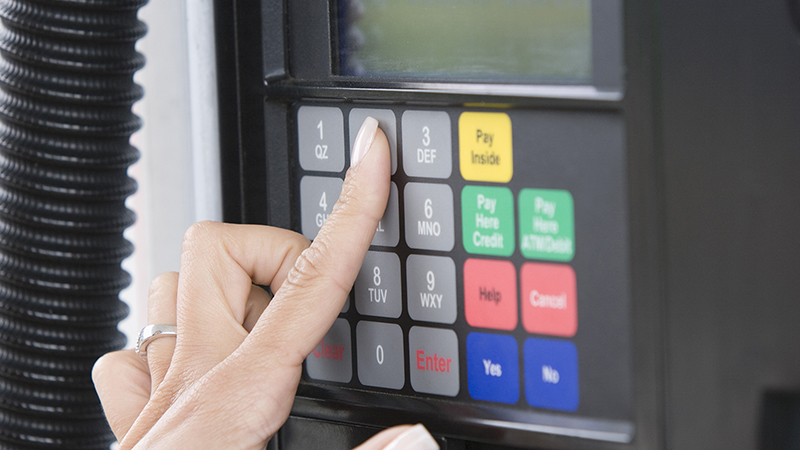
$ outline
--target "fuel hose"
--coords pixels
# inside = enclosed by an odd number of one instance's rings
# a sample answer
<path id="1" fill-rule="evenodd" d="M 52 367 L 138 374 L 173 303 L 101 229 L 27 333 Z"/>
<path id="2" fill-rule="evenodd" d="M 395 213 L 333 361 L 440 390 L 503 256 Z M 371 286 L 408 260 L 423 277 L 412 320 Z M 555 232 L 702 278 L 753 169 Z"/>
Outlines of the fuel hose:
<path id="1" fill-rule="evenodd" d="M 0 0 L 0 450 L 69 448 L 107 449 L 114 440 L 91 382 L 91 368 L 100 355 L 124 347 L 125 339 L 116 326 L 129 312 L 118 293 L 130 283 L 130 277 L 121 267 L 121 261 L 132 253 L 132 246 L 121 234 L 136 218 L 124 202 L 138 187 L 126 170 L 140 155 L 128 140 L 141 124 L 130 108 L 144 93 L 133 81 L 133 73 L 144 65 L 144 59 L 133 46 L 147 31 L 136 15 L 144 0 Z"/>

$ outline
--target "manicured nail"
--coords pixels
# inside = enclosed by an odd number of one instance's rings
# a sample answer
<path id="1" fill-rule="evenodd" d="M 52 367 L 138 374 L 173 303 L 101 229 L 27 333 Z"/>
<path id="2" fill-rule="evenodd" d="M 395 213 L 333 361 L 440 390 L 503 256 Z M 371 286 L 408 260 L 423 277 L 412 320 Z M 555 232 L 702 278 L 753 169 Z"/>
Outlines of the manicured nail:
<path id="1" fill-rule="evenodd" d="M 364 157 L 371 147 L 377 131 L 378 125 L 378 121 L 372 117 L 367 117 L 363 123 L 356 137 L 351 153 L 351 167 L 355 167 Z"/>
<path id="2" fill-rule="evenodd" d="M 403 449 L 418 450 L 439 450 L 440 447 L 422 424 L 417 424 L 407 430 L 398 436 L 385 447 L 384 450 L 399 450 Z"/>

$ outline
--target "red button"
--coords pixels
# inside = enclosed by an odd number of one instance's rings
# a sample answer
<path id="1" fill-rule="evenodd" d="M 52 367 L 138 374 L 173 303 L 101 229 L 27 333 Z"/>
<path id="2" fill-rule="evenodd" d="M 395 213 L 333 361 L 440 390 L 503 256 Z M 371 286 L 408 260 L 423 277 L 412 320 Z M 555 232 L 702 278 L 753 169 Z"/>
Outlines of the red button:
<path id="1" fill-rule="evenodd" d="M 577 313 L 576 274 L 571 266 L 558 264 L 526 263 L 522 267 L 520 276 L 521 280 L 522 319 L 525 330 L 532 333 L 568 337 L 574 336 L 577 330 Z"/>
<path id="2" fill-rule="evenodd" d="M 465 317 L 470 326 L 506 330 L 512 330 L 516 328 L 518 321 L 516 270 L 513 264 L 508 261 L 503 261 L 472 259 L 467 259 L 464 266 Z"/>

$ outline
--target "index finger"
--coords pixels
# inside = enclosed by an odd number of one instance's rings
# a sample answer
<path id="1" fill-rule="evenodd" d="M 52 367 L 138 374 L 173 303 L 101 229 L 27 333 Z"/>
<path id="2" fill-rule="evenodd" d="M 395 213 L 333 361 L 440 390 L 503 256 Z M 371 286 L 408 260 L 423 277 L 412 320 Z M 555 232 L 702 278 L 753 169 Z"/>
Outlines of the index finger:
<path id="1" fill-rule="evenodd" d="M 299 366 L 331 326 L 338 315 L 351 289 L 378 225 L 386 208 L 390 187 L 390 153 L 388 141 L 374 119 L 368 118 L 354 144 L 354 153 L 359 152 L 359 144 L 368 146 L 364 157 L 349 169 L 339 198 L 332 212 L 310 247 L 302 253 L 248 339 L 269 343 L 266 350 L 280 352 L 279 359 L 285 364 Z"/>

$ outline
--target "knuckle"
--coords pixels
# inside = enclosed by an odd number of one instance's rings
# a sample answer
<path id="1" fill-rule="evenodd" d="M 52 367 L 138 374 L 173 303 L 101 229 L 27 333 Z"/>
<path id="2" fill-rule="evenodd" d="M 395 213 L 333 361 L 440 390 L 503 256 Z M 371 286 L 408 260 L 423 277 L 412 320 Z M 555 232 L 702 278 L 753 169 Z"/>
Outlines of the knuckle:
<path id="1" fill-rule="evenodd" d="M 192 224 L 187 230 L 184 235 L 182 245 L 183 252 L 184 251 L 190 250 L 200 245 L 206 245 L 207 243 L 216 239 L 220 236 L 222 232 L 223 224 L 211 221 L 202 221 Z"/>
<path id="2" fill-rule="evenodd" d="M 91 377 L 95 385 L 104 381 L 105 381 L 106 375 L 118 365 L 122 356 L 122 352 L 118 351 L 105 354 L 96 360 L 92 368 Z"/>
<path id="3" fill-rule="evenodd" d="M 300 252 L 293 268 L 288 275 L 287 282 L 291 285 L 296 286 L 301 288 L 309 285 L 312 281 L 320 276 L 320 263 L 324 260 L 325 254 L 324 248 L 326 248 L 324 244 L 320 242 L 319 245 L 313 245 Z"/>
<path id="4" fill-rule="evenodd" d="M 310 247 L 311 241 L 301 234 L 290 230 L 289 235 L 289 239 L 291 248 L 297 253 L 299 253 L 306 249 Z"/>
<path id="5" fill-rule="evenodd" d="M 150 284 L 148 293 L 148 297 L 152 297 L 167 290 L 172 291 L 177 290 L 178 272 L 166 272 L 157 276 Z"/>
<path id="6" fill-rule="evenodd" d="M 96 385 L 101 381 L 106 370 L 106 367 L 110 364 L 108 354 L 106 354 L 97 359 L 92 367 L 91 376 L 93 383 Z"/>
<path id="7" fill-rule="evenodd" d="M 300 288 L 307 288 L 316 283 L 323 277 L 327 280 L 341 293 L 347 294 L 349 289 L 341 284 L 339 280 L 333 278 L 326 275 L 325 266 L 327 261 L 330 261 L 332 256 L 325 239 L 317 239 L 312 245 L 301 252 L 293 268 L 290 272 L 287 278 L 287 282 L 291 285 Z"/>

